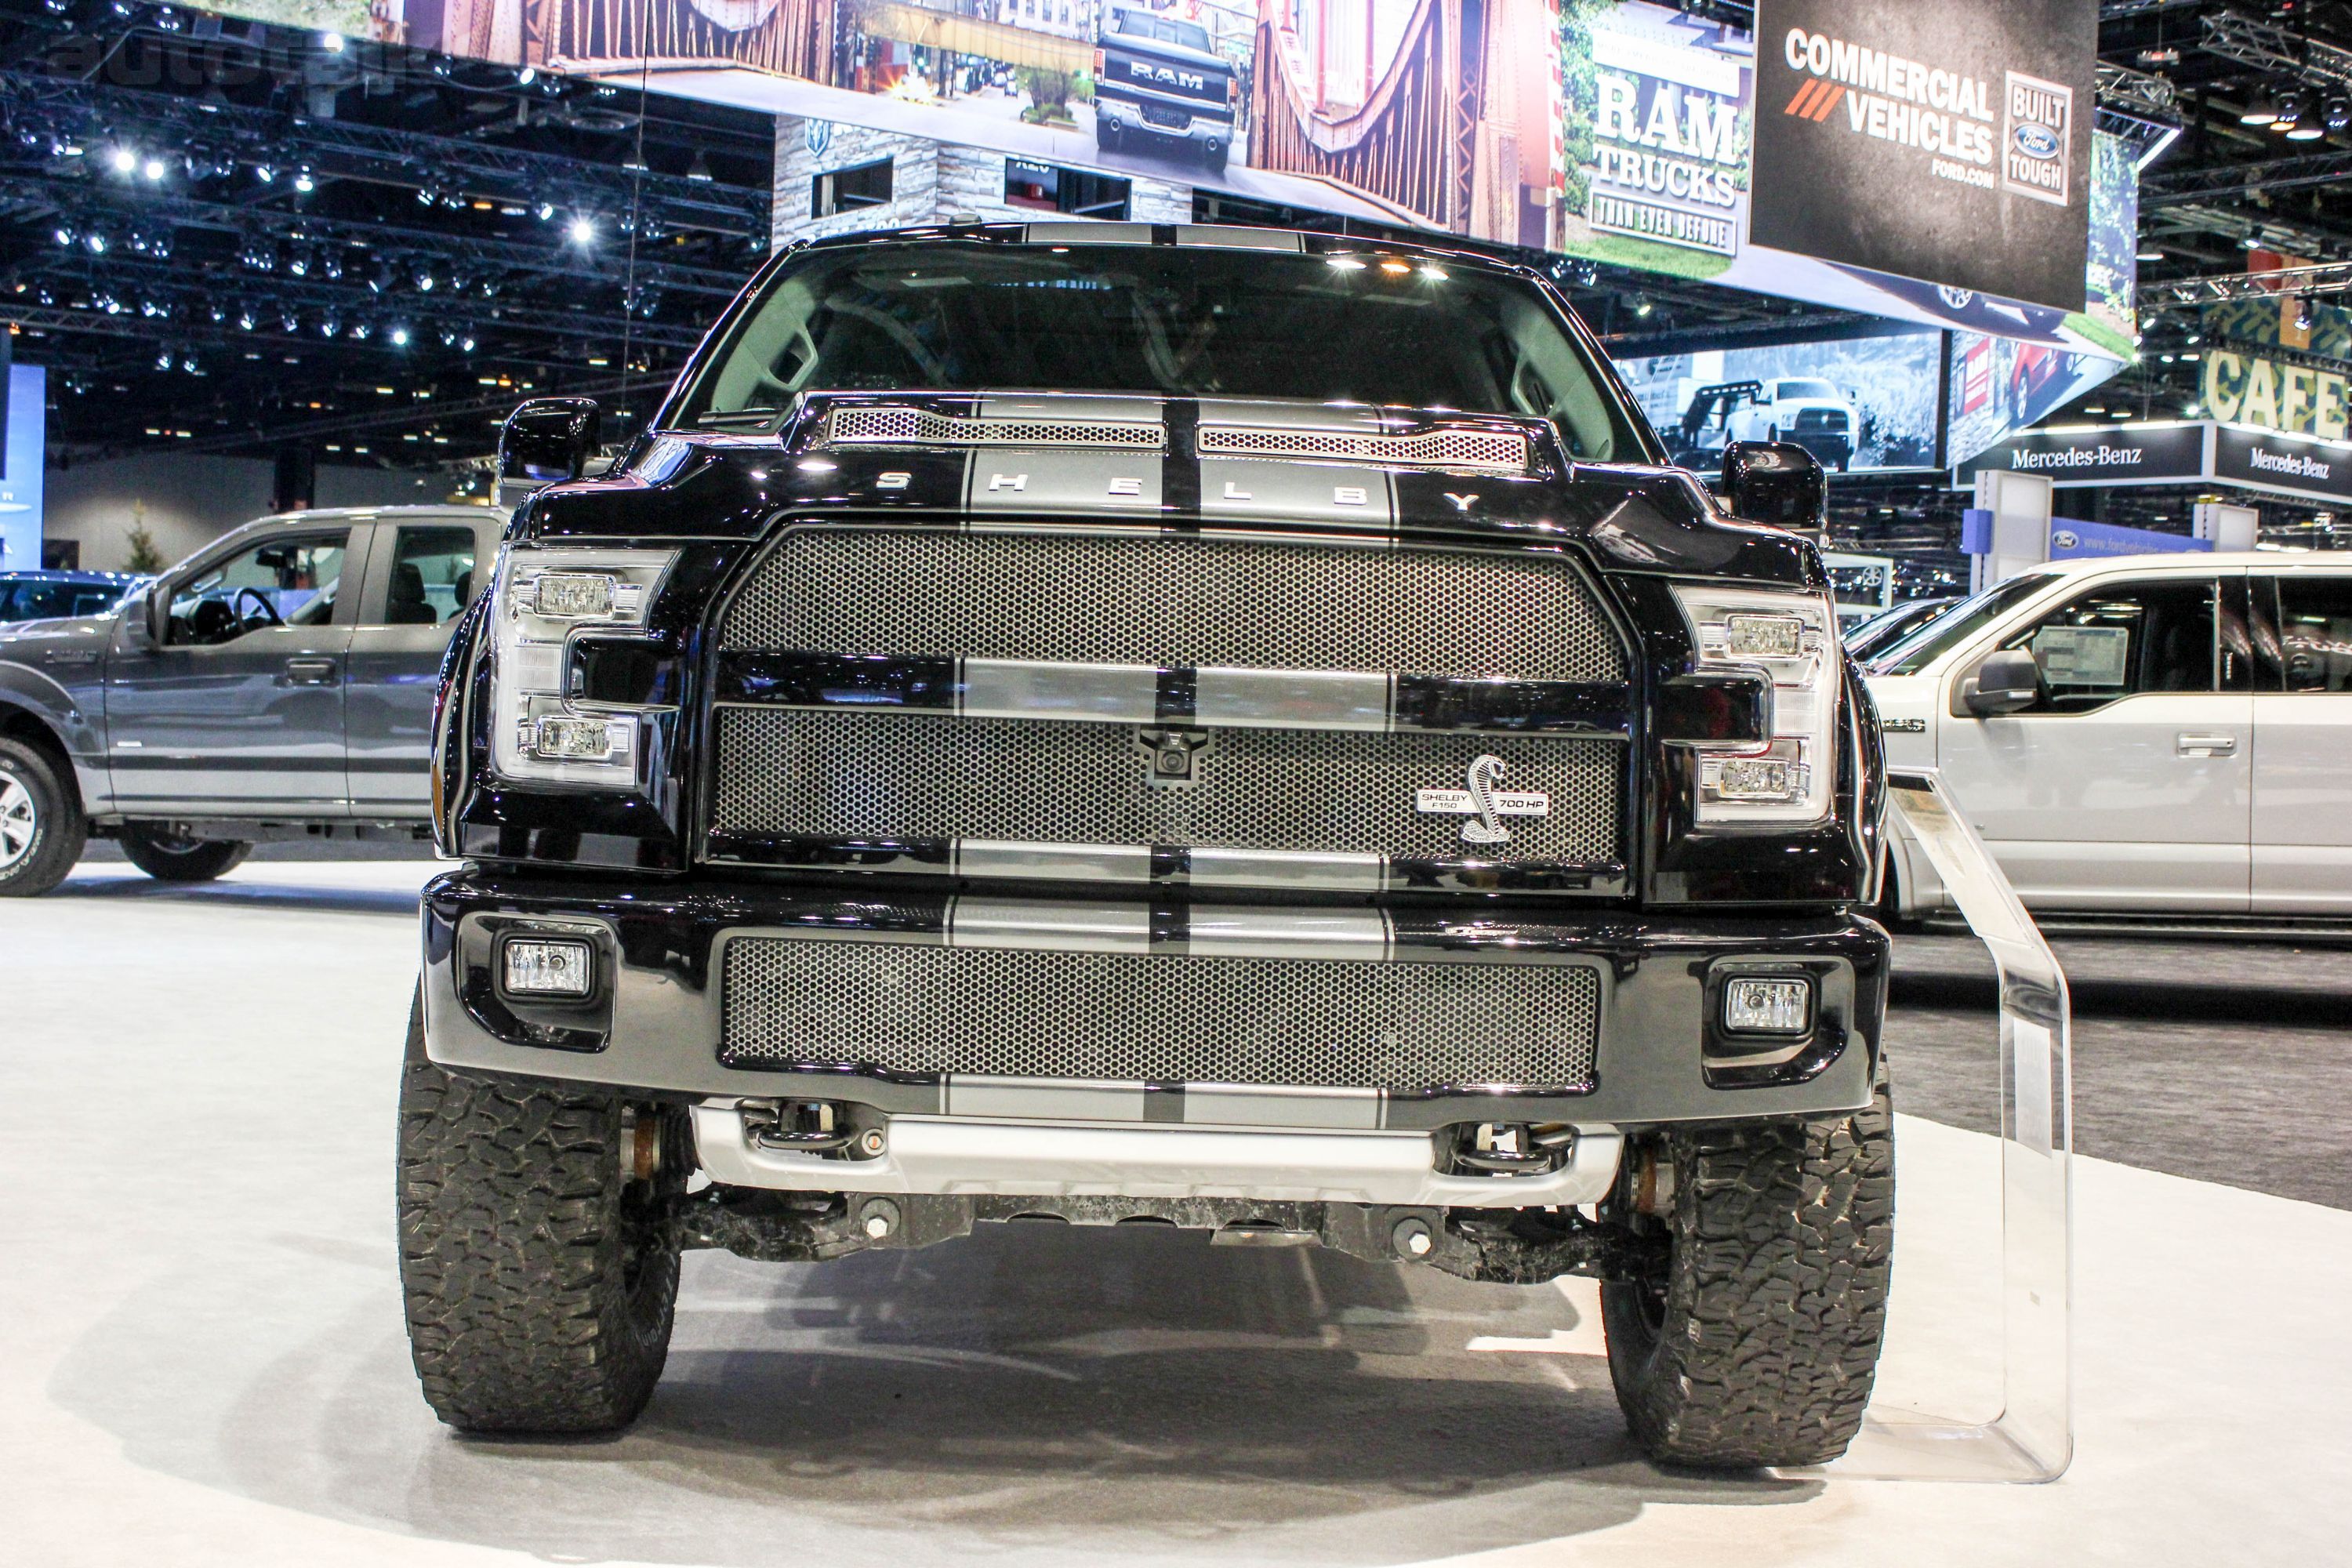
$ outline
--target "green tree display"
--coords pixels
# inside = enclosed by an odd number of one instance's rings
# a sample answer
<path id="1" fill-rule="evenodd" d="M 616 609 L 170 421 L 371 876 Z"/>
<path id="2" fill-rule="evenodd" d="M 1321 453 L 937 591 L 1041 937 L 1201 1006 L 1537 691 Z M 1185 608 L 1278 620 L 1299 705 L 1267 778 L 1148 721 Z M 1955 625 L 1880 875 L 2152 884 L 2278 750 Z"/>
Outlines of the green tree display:
<path id="1" fill-rule="evenodd" d="M 152 574 L 161 571 L 165 563 L 160 550 L 145 521 L 146 509 L 142 500 L 134 500 L 132 507 L 132 523 L 126 536 L 129 544 L 128 569 L 133 573 Z"/>

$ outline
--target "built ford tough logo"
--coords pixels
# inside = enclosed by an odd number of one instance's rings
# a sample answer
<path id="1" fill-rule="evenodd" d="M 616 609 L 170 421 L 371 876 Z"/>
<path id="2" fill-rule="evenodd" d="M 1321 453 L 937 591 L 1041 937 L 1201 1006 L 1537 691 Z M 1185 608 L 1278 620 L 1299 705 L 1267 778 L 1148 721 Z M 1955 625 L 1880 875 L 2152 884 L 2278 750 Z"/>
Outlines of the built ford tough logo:
<path id="1" fill-rule="evenodd" d="M 1498 756 L 1483 753 L 1472 761 L 1467 771 L 1467 790 L 1423 788 L 1416 792 L 1416 811 L 1425 814 L 1469 816 L 1473 820 L 1464 823 L 1460 833 L 1464 842 L 1478 845 L 1498 845 L 1508 841 L 1510 834 L 1500 819 L 1507 816 L 1548 817 L 1550 804 L 1548 795 L 1529 792 L 1504 792 L 1495 789 L 1495 783 L 1507 772 L 1507 763 Z"/>

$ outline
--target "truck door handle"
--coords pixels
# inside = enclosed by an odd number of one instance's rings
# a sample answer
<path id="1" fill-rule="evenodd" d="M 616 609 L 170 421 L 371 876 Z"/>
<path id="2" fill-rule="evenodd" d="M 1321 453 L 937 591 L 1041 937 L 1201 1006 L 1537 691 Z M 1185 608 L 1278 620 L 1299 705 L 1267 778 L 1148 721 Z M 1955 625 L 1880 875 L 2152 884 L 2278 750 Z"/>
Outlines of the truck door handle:
<path id="1" fill-rule="evenodd" d="M 2238 747 L 2235 735 L 2181 732 L 2177 735 L 2176 749 L 2178 754 L 2186 757 L 2220 757 L 2232 755 Z"/>
<path id="2" fill-rule="evenodd" d="M 327 658 L 296 658 L 287 660 L 286 667 L 289 683 L 299 685 L 322 685 L 333 683 L 337 670 L 336 661 Z"/>

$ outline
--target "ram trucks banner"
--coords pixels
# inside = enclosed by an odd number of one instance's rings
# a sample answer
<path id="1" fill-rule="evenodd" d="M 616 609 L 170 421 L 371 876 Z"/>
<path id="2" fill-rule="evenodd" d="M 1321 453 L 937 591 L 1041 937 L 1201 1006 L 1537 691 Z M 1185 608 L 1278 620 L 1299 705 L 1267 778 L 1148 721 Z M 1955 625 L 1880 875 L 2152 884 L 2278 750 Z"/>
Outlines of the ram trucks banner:
<path id="1" fill-rule="evenodd" d="M 1940 333 L 1920 332 L 1622 360 L 1616 366 L 1680 466 L 1701 471 L 1720 468 L 1724 447 L 1733 440 L 1790 441 L 1803 447 L 1833 470 L 1932 468 L 1937 463 Z"/>
<path id="2" fill-rule="evenodd" d="M 2073 311 L 2084 309 L 2097 14 L 2095 0 L 2008 0 L 1889 5 L 1883 0 L 1759 0 L 1754 244 Z"/>

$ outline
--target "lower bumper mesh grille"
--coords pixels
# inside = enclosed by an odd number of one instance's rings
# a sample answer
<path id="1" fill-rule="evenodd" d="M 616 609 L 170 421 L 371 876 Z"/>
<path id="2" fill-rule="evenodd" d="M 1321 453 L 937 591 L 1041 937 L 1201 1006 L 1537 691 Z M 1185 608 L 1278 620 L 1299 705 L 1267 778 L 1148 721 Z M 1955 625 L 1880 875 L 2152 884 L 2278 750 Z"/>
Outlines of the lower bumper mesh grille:
<path id="1" fill-rule="evenodd" d="M 1345 961 L 982 948 L 824 939 L 740 937 L 727 946 L 721 1061 L 741 1068 L 856 1066 L 896 1072 L 1423 1090 L 1468 1084 L 1505 1084 L 1580 1093 L 1591 1088 L 1600 1020 L 1600 980 L 1592 968 L 1570 965 Z"/>

